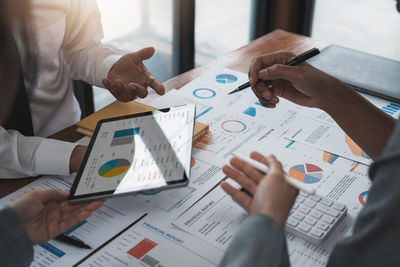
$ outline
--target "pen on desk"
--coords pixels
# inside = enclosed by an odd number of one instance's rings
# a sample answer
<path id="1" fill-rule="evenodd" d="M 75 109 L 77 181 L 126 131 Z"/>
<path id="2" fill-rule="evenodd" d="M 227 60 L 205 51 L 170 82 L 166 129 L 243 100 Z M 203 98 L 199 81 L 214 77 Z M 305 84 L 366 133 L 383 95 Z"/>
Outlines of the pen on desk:
<path id="1" fill-rule="evenodd" d="M 264 173 L 268 173 L 268 167 L 265 165 L 241 154 L 233 151 L 232 155 L 244 161 L 253 167 L 259 170 Z M 291 177 L 287 174 L 285 172 L 285 174 L 284 178 L 286 182 L 296 188 L 309 194 L 315 194 L 315 188 L 309 188 L 299 181 Z"/>
<path id="2" fill-rule="evenodd" d="M 299 64 L 316 55 L 320 53 L 320 50 L 317 48 L 313 48 L 299 55 L 292 58 L 289 62 L 285 63 L 285 65 L 290 66 L 294 66 Z M 234 90 L 228 93 L 228 94 L 232 94 L 243 90 L 249 87 L 250 87 L 250 82 L 248 82 L 246 83 L 241 85 Z"/>
<path id="3" fill-rule="evenodd" d="M 55 239 L 59 241 L 79 248 L 91 249 L 91 247 L 90 246 L 86 244 L 82 241 L 76 238 L 68 236 L 68 235 L 65 234 L 61 234 L 55 237 Z"/>

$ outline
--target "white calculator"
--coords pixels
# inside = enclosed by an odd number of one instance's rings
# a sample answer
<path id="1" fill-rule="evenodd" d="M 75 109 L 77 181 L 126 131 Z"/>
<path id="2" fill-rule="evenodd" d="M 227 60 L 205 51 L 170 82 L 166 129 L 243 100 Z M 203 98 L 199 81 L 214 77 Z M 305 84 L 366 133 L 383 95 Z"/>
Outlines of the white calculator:
<path id="1" fill-rule="evenodd" d="M 307 241 L 317 244 L 319 244 L 328 238 L 328 237 L 347 214 L 347 208 L 345 205 L 322 196 L 316 194 L 312 195 L 307 195 L 306 193 L 300 192 L 292 209 L 286 223 L 286 231 L 295 235 Z"/>

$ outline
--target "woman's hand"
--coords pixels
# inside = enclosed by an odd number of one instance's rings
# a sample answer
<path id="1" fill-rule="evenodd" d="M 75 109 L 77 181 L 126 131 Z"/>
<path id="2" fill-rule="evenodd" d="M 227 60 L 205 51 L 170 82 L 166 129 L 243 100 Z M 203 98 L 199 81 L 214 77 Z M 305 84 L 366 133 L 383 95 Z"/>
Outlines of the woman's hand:
<path id="1" fill-rule="evenodd" d="M 261 104 L 266 107 L 273 108 L 279 101 L 279 96 L 300 105 L 310 107 L 316 107 L 324 109 L 324 105 L 331 100 L 336 100 L 342 91 L 351 89 L 338 80 L 322 72 L 305 62 L 297 66 L 286 66 L 285 63 L 291 60 L 294 54 L 280 51 L 268 54 L 255 58 L 252 63 L 249 72 L 249 78 L 251 86 L 255 94 L 259 99 Z"/>
<path id="2" fill-rule="evenodd" d="M 13 208 L 28 234 L 33 244 L 42 243 L 62 233 L 83 220 L 91 216 L 91 213 L 102 206 L 103 202 L 99 201 L 81 204 L 68 204 L 67 199 L 69 193 L 53 189 L 49 189 L 45 190 L 34 190 L 20 196 L 9 204 Z"/>
<path id="3" fill-rule="evenodd" d="M 249 212 L 250 215 L 258 213 L 265 214 L 273 219 L 284 227 L 287 218 L 297 195 L 298 191 L 284 181 L 284 171 L 280 162 L 272 155 L 266 157 L 254 151 L 251 155 L 252 158 L 268 166 L 269 170 L 267 174 L 264 174 L 245 162 L 237 158 L 233 158 L 230 162 L 232 166 L 224 165 L 223 172 L 234 180 L 250 193 L 252 196 L 240 190 L 235 188 L 225 181 L 221 185 L 225 192 L 230 195 L 233 199 Z"/>

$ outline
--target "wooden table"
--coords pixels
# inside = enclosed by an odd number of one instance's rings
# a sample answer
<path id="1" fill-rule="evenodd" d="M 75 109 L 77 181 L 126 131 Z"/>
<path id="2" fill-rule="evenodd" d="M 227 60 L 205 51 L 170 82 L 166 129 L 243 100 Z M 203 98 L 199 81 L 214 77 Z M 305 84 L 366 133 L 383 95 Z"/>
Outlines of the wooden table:
<path id="1" fill-rule="evenodd" d="M 242 47 L 214 60 L 207 64 L 184 73 L 169 80 L 164 83 L 167 91 L 174 89 L 180 88 L 194 79 L 198 77 L 214 66 L 219 65 L 236 70 L 247 73 L 253 58 L 260 55 L 280 50 L 287 50 L 297 54 L 305 51 L 315 46 L 323 49 L 324 44 L 318 43 L 307 37 L 294 34 L 280 30 L 276 30 L 259 38 Z M 0 198 L 13 192 L 37 179 L 35 178 L 25 178 L 21 179 L 6 179 L 0 180 Z M 76 126 L 73 125 L 49 137 L 52 138 L 71 142 L 75 142 L 84 136 L 75 132 Z M 157 96 L 152 90 L 144 102 L 149 102 L 155 99 Z"/>

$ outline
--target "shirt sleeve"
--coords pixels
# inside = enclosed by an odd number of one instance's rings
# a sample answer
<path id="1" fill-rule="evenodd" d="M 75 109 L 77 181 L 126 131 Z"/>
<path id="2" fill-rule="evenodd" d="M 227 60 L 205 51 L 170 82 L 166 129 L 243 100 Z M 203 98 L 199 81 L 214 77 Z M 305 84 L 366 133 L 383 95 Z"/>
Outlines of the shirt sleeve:
<path id="1" fill-rule="evenodd" d="M 29 266 L 33 258 L 33 246 L 29 237 L 23 226 L 20 222 L 17 216 L 14 211 L 11 207 L 8 206 L 0 210 L 0 233 L 1 237 L 0 242 L 0 266 Z"/>
<path id="2" fill-rule="evenodd" d="M 56 175 L 70 175 L 69 167 L 70 157 L 74 148 L 78 144 L 40 137 L 27 137 L 14 130 L 6 130 L 0 126 L 0 177 L 5 178 L 16 178 L 41 175 L 49 174 Z"/>
<path id="3" fill-rule="evenodd" d="M 219 266 L 223 267 L 227 266 L 231 267 L 240 266 L 290 266 L 286 242 L 286 239 L 283 228 L 276 222 L 272 219 L 262 214 L 256 214 L 247 218 L 242 224 L 238 232 L 235 236 L 228 248 Z"/>
<path id="4" fill-rule="evenodd" d="M 66 29 L 62 48 L 64 56 L 64 61 L 73 79 L 82 80 L 97 86 L 103 87 L 102 79 L 106 78 L 110 69 L 115 62 L 122 56 L 122 52 L 118 49 L 110 45 L 103 44 L 101 41 L 103 38 L 103 32 L 100 13 L 97 4 L 95 0 L 77 0 L 71 1 L 71 7 L 66 19 Z"/>

